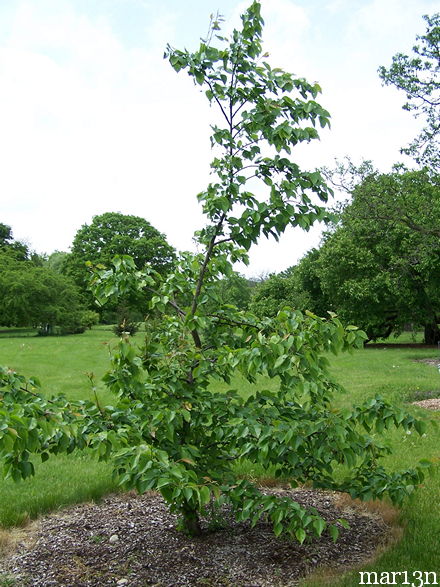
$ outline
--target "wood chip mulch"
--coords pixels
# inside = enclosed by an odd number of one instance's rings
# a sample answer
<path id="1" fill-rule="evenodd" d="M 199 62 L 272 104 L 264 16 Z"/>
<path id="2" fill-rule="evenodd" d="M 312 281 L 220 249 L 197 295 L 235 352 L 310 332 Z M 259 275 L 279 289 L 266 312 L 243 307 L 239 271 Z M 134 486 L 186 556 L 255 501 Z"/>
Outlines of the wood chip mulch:
<path id="1" fill-rule="evenodd" d="M 414 405 L 427 409 L 436 411 L 440 411 L 440 397 L 430 397 L 428 398 L 411 402 Z M 415 361 L 427 364 L 436 367 L 440 370 L 440 358 L 435 359 L 416 359 Z"/>
<path id="2" fill-rule="evenodd" d="M 436 411 L 440 410 L 440 398 L 430 398 L 428 399 L 412 402 L 412 404 L 423 408 Z"/>
<path id="3" fill-rule="evenodd" d="M 141 496 L 130 493 L 114 494 L 106 497 L 98 504 L 82 504 L 42 517 L 30 525 L 14 552 L 0 560 L 0 580 L 9 577 L 18 581 L 4 584 L 41 587 L 59 586 L 66 587 L 144 586 L 167 587 L 190 586 L 221 587 L 285 587 L 297 585 L 299 579 L 321 567 L 330 567 L 342 570 L 359 565 L 372 557 L 376 548 L 387 541 L 389 528 L 379 516 L 351 504 L 340 506 L 336 494 L 308 489 L 264 489 L 263 492 L 276 492 L 294 499 L 303 506 L 314 507 L 330 522 L 342 517 L 350 523 L 350 529 L 340 528 L 340 538 L 335 544 L 328 534 L 300 545 L 286 538 L 274 538 L 270 524 L 261 522 L 253 529 L 246 523 L 236 523 L 225 510 L 226 526 L 214 532 L 206 527 L 203 537 L 190 539 L 175 529 L 176 517 L 170 514 L 160 496 L 152 492 Z"/>

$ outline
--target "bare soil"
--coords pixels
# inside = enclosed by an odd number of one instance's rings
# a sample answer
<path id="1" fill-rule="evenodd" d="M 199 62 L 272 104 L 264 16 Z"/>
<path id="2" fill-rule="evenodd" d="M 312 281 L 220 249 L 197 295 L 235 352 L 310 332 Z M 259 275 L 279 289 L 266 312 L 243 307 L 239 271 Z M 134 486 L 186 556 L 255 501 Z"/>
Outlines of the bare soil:
<path id="1" fill-rule="evenodd" d="M 304 506 L 314 507 L 331 523 L 342 517 L 350 523 L 350 529 L 340 528 L 340 538 L 335 544 L 327 534 L 300 545 L 291 539 L 274 537 L 270 524 L 261 521 L 253 530 L 248 523 L 236 523 L 228 510 L 222 511 L 224 525 L 213 531 L 204 520 L 204 536 L 191 539 L 175 529 L 176 517 L 170 514 L 160 496 L 152 492 L 141 496 L 131 493 L 111 494 L 98 504 L 92 503 L 75 506 L 41 518 L 26 528 L 14 550 L 0 560 L 0 579 L 8 577 L 17 581 L 5 584 L 27 586 L 99 587 L 124 585 L 128 587 L 152 586 L 159 587 L 196 586 L 215 587 L 285 587 L 297 585 L 299 579 L 321 568 L 343 570 L 363 563 L 372 557 L 376 549 L 388 541 L 390 528 L 378 514 L 372 513 L 348 500 L 342 503 L 336 494 L 308 489 L 280 489 L 263 489 L 293 498 Z"/>

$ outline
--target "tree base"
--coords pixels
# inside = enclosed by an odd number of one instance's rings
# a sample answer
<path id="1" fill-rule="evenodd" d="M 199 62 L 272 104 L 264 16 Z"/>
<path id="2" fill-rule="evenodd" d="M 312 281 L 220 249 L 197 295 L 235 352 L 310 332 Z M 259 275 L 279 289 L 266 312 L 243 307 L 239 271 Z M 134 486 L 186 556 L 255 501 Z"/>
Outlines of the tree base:
<path id="1" fill-rule="evenodd" d="M 424 340 L 425 344 L 434 345 L 438 344 L 440 341 L 440 330 L 437 323 L 430 323 L 425 325 L 424 330 Z"/>

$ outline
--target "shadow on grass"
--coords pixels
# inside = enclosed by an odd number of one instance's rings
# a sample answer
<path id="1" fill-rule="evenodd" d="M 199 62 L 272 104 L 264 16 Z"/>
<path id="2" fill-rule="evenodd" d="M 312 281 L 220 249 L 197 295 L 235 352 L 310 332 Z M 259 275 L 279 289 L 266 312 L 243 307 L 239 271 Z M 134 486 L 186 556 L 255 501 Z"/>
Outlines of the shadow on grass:
<path id="1" fill-rule="evenodd" d="M 33 337 L 38 336 L 38 330 L 33 328 L 5 328 L 0 330 L 0 338 L 22 338 Z"/>

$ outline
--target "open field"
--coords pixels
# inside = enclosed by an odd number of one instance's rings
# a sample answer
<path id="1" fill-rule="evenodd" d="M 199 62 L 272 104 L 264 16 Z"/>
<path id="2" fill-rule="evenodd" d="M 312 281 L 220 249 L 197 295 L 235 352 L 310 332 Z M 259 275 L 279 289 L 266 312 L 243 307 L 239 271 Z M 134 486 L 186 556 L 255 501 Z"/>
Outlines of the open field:
<path id="1" fill-rule="evenodd" d="M 0 337 L 0 363 L 25 374 L 38 376 L 49 395 L 61 393 L 72 399 L 90 397 L 91 392 L 86 372 L 94 372 L 98 381 L 108 367 L 108 345 L 117 341 L 109 329 L 96 328 L 82 335 L 52 338 L 5 336 Z M 435 367 L 415 361 L 424 358 L 440 359 L 439 351 L 434 348 L 394 348 L 367 348 L 348 355 L 331 358 L 335 376 L 348 391 L 336 400 L 341 404 L 357 403 L 378 394 L 399 404 L 435 395 L 440 396 L 440 375 Z M 52 458 L 44 464 L 38 464 L 35 478 L 18 484 L 8 481 L 0 481 L 0 524 L 3 528 L 21 524 L 45 511 L 56 509 L 68 503 L 95 499 L 115 489 L 111 476 L 111 466 L 90 460 L 86 455 Z M 440 476 L 438 470 L 402 509 L 400 522 L 404 529 L 402 539 L 370 565 L 369 570 L 379 572 L 390 571 L 436 571 L 440 579 L 440 513 L 437 508 L 440 498 Z M 433 426 L 429 426 L 426 436 L 420 438 L 398 432 L 389 433 L 387 439 L 394 448 L 394 455 L 388 459 L 388 464 L 396 468 L 410 467 L 422 458 L 440 459 L 439 443 L 440 431 Z M 331 585 L 359 585 L 359 575 L 351 572 L 338 583 L 336 577 L 331 577 Z M 270 472 L 257 470 L 243 463 L 241 472 L 255 477 L 266 477 Z M 232 384 L 244 393 L 253 393 L 250 385 L 238 380 Z M 100 383 L 97 389 L 101 400 L 107 404 L 111 398 Z M 303 585 L 329 584 L 329 576 L 325 575 L 323 579 L 309 580 Z M 424 413 L 438 421 L 440 414 L 409 407 L 419 413 Z M 270 387 L 270 381 L 264 381 L 264 387 Z"/>

